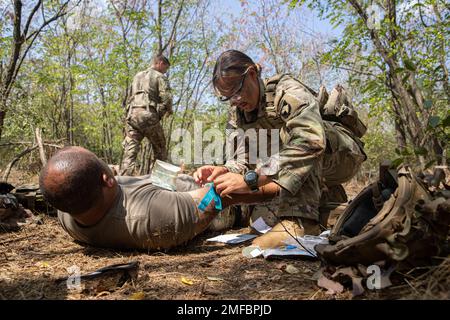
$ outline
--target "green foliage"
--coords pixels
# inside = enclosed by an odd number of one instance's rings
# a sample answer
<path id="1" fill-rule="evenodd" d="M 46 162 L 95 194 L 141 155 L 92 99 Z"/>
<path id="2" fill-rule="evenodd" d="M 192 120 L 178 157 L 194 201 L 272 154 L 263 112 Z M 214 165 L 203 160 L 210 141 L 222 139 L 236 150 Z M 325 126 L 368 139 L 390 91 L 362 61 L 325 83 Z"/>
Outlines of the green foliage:
<path id="1" fill-rule="evenodd" d="M 390 127 L 393 135 L 394 128 L 392 124 L 394 119 L 402 120 L 405 130 L 410 126 L 405 115 L 408 111 L 394 112 L 394 94 L 391 73 L 399 76 L 412 101 L 417 101 L 412 86 L 413 82 L 424 99 L 423 104 L 414 106 L 427 142 L 436 137 L 442 147 L 447 148 L 448 134 L 445 130 L 448 105 L 450 97 L 445 85 L 448 81 L 444 68 L 449 66 L 448 53 L 449 45 L 448 32 L 450 11 L 444 0 L 429 0 L 417 2 L 403 1 L 394 1 L 396 8 L 396 20 L 390 19 L 386 5 L 379 7 L 379 22 L 374 32 L 378 35 L 380 43 L 387 50 L 382 53 L 371 36 L 371 31 L 350 1 L 334 0 L 332 1 L 291 1 L 289 5 L 298 7 L 305 3 L 316 11 L 323 18 L 328 18 L 336 26 L 344 26 L 342 38 L 329 42 L 330 48 L 322 57 L 322 61 L 331 64 L 337 68 L 347 68 L 349 72 L 348 85 L 355 94 L 356 103 L 365 106 L 372 121 L 372 125 Z M 401 153 L 401 157 L 410 157 L 416 160 L 421 156 L 430 157 L 434 155 L 429 146 L 426 153 L 415 136 L 406 130 L 407 155 Z M 376 145 L 376 138 L 372 132 L 370 138 L 366 139 L 369 151 L 369 158 L 377 156 L 370 151 L 372 146 Z M 377 3 L 370 1 L 356 1 L 370 17 L 369 6 Z M 396 63 L 398 67 L 391 71 L 386 59 L 390 59 Z"/>
<path id="2" fill-rule="evenodd" d="M 204 0 L 186 0 L 173 39 L 165 51 L 172 64 L 168 74 L 174 95 L 174 116 L 163 120 L 168 139 L 175 128 L 185 128 L 192 134 L 194 120 L 203 120 L 204 130 L 214 127 L 224 130 L 227 116 L 226 106 L 217 103 L 212 93 L 210 82 L 214 59 L 221 50 L 233 47 L 246 51 L 252 56 L 261 57 L 266 64 L 265 72 L 273 70 L 276 63 L 285 71 L 303 75 L 310 86 L 317 89 L 316 63 L 328 66 L 322 82 L 330 86 L 332 73 L 345 74 L 346 86 L 353 96 L 353 102 L 368 123 L 369 130 L 364 139 L 368 160 L 364 165 L 367 170 L 378 167 L 379 161 L 387 158 L 402 161 L 413 161 L 430 153 L 429 147 L 413 144 L 409 141 L 404 149 L 395 151 L 397 144 L 393 121 L 398 116 L 394 111 L 389 72 L 401 78 L 407 90 L 411 91 L 410 78 L 414 79 L 423 96 L 423 110 L 416 110 L 427 136 L 439 138 L 448 155 L 449 127 L 448 94 L 444 88 L 445 68 L 448 64 L 448 44 L 449 10 L 439 0 L 426 0 L 409 5 L 407 1 L 397 1 L 399 12 L 396 25 L 384 14 L 378 32 L 384 45 L 389 49 L 388 56 L 398 62 L 396 69 L 391 70 L 372 42 L 369 31 L 362 20 L 346 0 L 317 1 L 293 0 L 275 2 L 274 9 L 298 8 L 305 5 L 343 30 L 340 39 L 324 38 L 324 48 L 307 56 L 306 45 L 313 47 L 319 42 L 305 40 L 297 35 L 309 30 L 292 30 L 288 20 L 270 18 L 265 25 L 264 15 L 251 10 L 247 1 L 243 1 L 243 16 L 231 23 L 217 17 L 214 3 Z M 121 161 L 125 111 L 123 107 L 126 94 L 135 73 L 148 67 L 151 56 L 159 46 L 158 32 L 164 41 L 170 37 L 180 1 L 163 1 L 161 26 L 157 25 L 156 1 L 81 1 L 80 5 L 41 34 L 23 65 L 12 92 L 9 115 L 6 119 L 2 141 L 32 141 L 35 127 L 43 128 L 44 140 L 83 145 L 114 164 Z M 12 29 L 9 11 L 5 9 L 5 16 L 0 17 L 0 55 L 3 63 L 9 55 Z M 440 7 L 441 21 L 437 20 L 432 6 Z M 261 26 L 271 28 L 266 39 L 260 31 Z M 3 159 L 9 159 L 18 148 L 10 149 L 8 158 L 2 150 Z M 388 37 L 393 30 L 400 36 L 394 41 Z M 268 53 L 272 45 L 277 54 L 272 56 Z M 44 1 L 50 10 L 54 1 Z M 266 15 L 273 17 L 275 11 L 269 10 Z M 371 1 L 358 1 L 366 7 Z M 419 8 L 424 16 L 423 22 L 419 15 Z M 170 148 L 176 143 L 169 140 Z"/>
<path id="3" fill-rule="evenodd" d="M 380 126 L 374 125 L 375 121 L 371 119 L 368 124 L 369 129 L 365 136 L 364 135 L 363 141 L 365 144 L 364 149 L 369 158 L 363 164 L 363 168 L 365 172 L 377 170 L 379 164 L 384 160 L 388 159 L 393 160 L 397 158 L 395 151 L 394 152 L 396 143 L 395 138 L 392 132 L 389 128 L 384 129 Z"/>
<path id="4" fill-rule="evenodd" d="M 134 75 L 138 72 L 149 67 L 150 59 L 155 52 L 159 40 L 157 32 L 161 32 L 162 39 L 166 42 L 171 34 L 176 11 L 181 3 L 164 1 L 162 9 L 162 26 L 156 26 L 155 13 L 156 2 L 113 2 L 106 1 L 106 7 L 95 1 L 81 1 L 80 6 L 71 11 L 65 18 L 59 20 L 41 36 L 23 65 L 12 94 L 11 112 L 6 120 L 2 141 L 33 141 L 34 128 L 39 127 L 43 129 L 44 140 L 85 146 L 109 162 L 118 164 L 121 160 L 125 113 L 123 102 Z M 209 57 L 212 49 L 221 38 L 212 28 L 208 29 L 206 19 L 211 12 L 207 1 L 199 0 L 186 0 L 176 28 L 175 41 L 170 42 L 165 51 L 172 64 L 168 74 L 174 97 L 176 116 L 165 121 L 166 136 L 170 137 L 169 124 L 174 128 L 188 126 L 195 119 L 202 117 L 210 122 L 214 119 L 205 115 L 218 111 L 210 109 L 212 100 L 209 84 L 212 62 Z M 0 26 L 6 26 L 0 33 L 0 52 L 3 56 L 11 46 L 10 23 L 4 17 L 0 19 Z M 15 150 L 10 148 L 10 155 L 4 159 L 10 159 Z"/>

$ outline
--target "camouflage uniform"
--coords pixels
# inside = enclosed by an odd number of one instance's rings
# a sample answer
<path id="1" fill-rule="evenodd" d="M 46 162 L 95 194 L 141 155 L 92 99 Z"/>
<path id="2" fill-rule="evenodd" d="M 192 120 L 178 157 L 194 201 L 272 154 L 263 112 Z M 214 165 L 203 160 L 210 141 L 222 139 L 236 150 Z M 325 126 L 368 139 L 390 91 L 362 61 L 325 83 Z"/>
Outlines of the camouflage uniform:
<path id="1" fill-rule="evenodd" d="M 320 113 L 318 101 L 309 89 L 300 82 L 288 74 L 272 77 L 264 82 L 260 79 L 260 104 L 257 109 L 248 113 L 231 106 L 230 119 L 227 126 L 228 142 L 234 138 L 232 133 L 234 129 L 239 128 L 245 130 L 253 128 L 258 132 L 262 129 L 279 129 L 279 153 L 277 158 L 270 154 L 271 144 L 276 143 L 267 137 L 268 156 L 272 156 L 272 161 L 266 161 L 266 166 L 275 160 L 277 167 L 268 174 L 261 173 L 270 176 L 274 182 L 281 186 L 280 195 L 268 205 L 280 217 L 294 216 L 307 218 L 315 221 L 319 220 L 319 207 L 324 189 L 338 185 L 350 179 L 356 172 L 366 157 L 362 149 L 362 143 L 343 126 L 336 122 L 324 121 Z M 238 139 L 237 145 L 232 148 L 235 153 L 233 158 L 229 158 L 225 164 L 229 171 L 242 174 L 248 169 L 253 169 L 257 166 L 249 164 L 249 150 L 254 146 L 259 146 L 259 143 L 247 144 L 244 139 Z"/>
<path id="2" fill-rule="evenodd" d="M 135 167 L 136 158 L 139 151 L 141 142 L 145 136 L 148 138 L 152 146 L 154 159 L 167 160 L 167 152 L 165 136 L 160 121 L 166 113 L 172 114 L 172 98 L 171 91 L 168 80 L 163 74 L 151 68 L 138 73 L 133 80 L 131 96 L 127 111 L 126 137 L 123 142 L 124 152 L 124 157 L 121 168 L 120 175 L 132 175 Z"/>

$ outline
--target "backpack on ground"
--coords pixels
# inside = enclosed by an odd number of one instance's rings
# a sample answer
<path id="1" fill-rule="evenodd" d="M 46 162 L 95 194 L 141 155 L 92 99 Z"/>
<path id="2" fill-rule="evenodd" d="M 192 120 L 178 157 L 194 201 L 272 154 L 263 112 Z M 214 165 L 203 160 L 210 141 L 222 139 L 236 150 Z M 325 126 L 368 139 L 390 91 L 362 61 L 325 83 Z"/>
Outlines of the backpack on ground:
<path id="1" fill-rule="evenodd" d="M 389 164 L 380 167 L 380 176 L 378 181 L 373 183 L 361 191 L 354 199 L 339 218 L 331 231 L 329 244 L 315 246 L 317 252 L 328 264 L 354 266 L 359 264 L 366 265 L 374 264 L 378 262 L 398 263 L 399 268 L 410 268 L 420 266 L 429 265 L 433 262 L 432 257 L 446 254 L 448 249 L 447 237 L 449 232 L 450 216 L 450 199 L 447 194 L 437 191 L 431 192 L 427 186 L 413 172 L 409 166 L 402 166 L 397 170 L 389 169 Z"/>

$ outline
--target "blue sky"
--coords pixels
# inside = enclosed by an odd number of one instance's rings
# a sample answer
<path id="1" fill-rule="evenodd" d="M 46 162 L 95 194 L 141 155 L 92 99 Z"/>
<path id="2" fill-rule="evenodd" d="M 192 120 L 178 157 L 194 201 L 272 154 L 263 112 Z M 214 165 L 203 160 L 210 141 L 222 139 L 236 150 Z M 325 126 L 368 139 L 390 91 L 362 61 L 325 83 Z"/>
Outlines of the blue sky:
<path id="1" fill-rule="evenodd" d="M 314 32 L 318 32 L 340 38 L 342 32 L 342 28 L 333 28 L 333 27 L 328 20 L 321 20 L 317 11 L 311 10 L 305 5 L 302 9 L 305 13 L 308 28 Z M 240 0 L 229 0 L 225 1 L 221 0 L 217 0 L 218 4 L 217 11 L 225 14 L 232 14 L 236 16 L 240 15 L 242 9 Z M 257 4 L 259 0 L 250 0 L 249 2 L 252 6 Z M 293 10 L 299 10 L 298 8 Z M 280 5 L 282 5 L 281 2 L 280 0 Z"/>

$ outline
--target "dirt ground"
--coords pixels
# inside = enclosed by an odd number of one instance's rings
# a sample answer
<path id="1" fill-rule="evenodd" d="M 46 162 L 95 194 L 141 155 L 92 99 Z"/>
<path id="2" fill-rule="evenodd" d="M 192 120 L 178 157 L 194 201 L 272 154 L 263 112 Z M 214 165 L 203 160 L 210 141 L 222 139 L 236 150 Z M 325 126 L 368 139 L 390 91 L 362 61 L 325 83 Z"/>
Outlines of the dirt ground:
<path id="1" fill-rule="evenodd" d="M 262 258 L 247 259 L 240 253 L 247 244 L 229 245 L 204 241 L 208 238 L 220 234 L 209 232 L 198 237 L 186 245 L 167 252 L 147 252 L 110 250 L 91 247 L 74 242 L 63 230 L 55 217 L 43 216 L 42 222 L 25 225 L 19 232 L 0 233 L 0 299 L 165 299 L 169 300 L 176 299 L 267 299 L 271 300 L 312 299 L 352 299 L 351 292 L 347 290 L 341 294 L 330 296 L 317 286 L 316 272 L 319 268 L 319 261 L 286 259 L 280 260 L 266 260 Z M 67 269 L 75 265 L 84 274 L 109 265 L 128 262 L 139 261 L 137 272 L 121 286 L 117 285 L 122 273 L 84 284 L 81 289 L 68 289 L 66 279 L 72 274 Z M 399 299 L 415 297 L 410 282 L 403 276 L 396 275 L 393 280 L 394 286 L 383 290 L 367 292 L 356 299 Z M 300 271 L 294 275 L 285 271 L 288 265 L 296 267 Z M 227 233 L 247 233 L 247 228 L 227 231 Z"/>
<path id="2" fill-rule="evenodd" d="M 291 260 L 266 260 L 262 258 L 248 259 L 241 255 L 242 249 L 246 244 L 232 246 L 204 241 L 217 233 L 204 234 L 184 247 L 164 253 L 160 252 L 151 253 L 132 251 L 120 251 L 95 248 L 75 243 L 59 226 L 55 217 L 45 217 L 42 225 L 33 224 L 26 226 L 19 232 L 0 235 L 0 299 L 169 299 L 331 299 L 316 284 L 314 274 L 320 265 L 318 261 Z M 139 261 L 137 277 L 127 282 L 121 287 L 105 287 L 106 290 L 93 290 L 81 292 L 67 290 L 66 281 L 56 282 L 57 278 L 67 278 L 70 274 L 67 269 L 74 265 L 78 266 L 82 274 L 91 272 L 107 265 Z M 290 274 L 285 271 L 288 264 L 295 266 L 300 272 L 296 274 Z M 348 292 L 333 298 L 350 299 L 352 295 Z M 228 232 L 246 232 L 245 228 Z"/>

